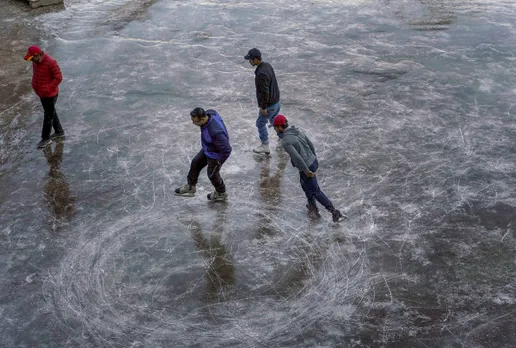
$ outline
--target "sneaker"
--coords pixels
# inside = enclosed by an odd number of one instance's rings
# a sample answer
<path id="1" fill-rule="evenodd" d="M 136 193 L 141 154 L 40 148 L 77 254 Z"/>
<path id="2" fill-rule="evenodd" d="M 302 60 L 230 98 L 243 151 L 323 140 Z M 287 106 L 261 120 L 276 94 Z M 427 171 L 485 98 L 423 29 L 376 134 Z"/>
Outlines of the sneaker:
<path id="1" fill-rule="evenodd" d="M 227 201 L 227 194 L 226 192 L 220 193 L 215 190 L 214 192 L 210 193 L 207 195 L 207 199 L 213 201 Z"/>
<path id="2" fill-rule="evenodd" d="M 176 189 L 175 190 L 175 194 L 181 196 L 189 197 L 193 197 L 196 191 L 196 186 L 194 185 L 190 185 L 186 184 Z"/>
<path id="3" fill-rule="evenodd" d="M 262 144 L 254 149 L 253 150 L 254 153 L 261 154 L 270 154 L 270 150 L 268 142 L 267 144 L 262 143 Z"/>
<path id="4" fill-rule="evenodd" d="M 50 139 L 43 139 L 37 144 L 37 148 L 40 149 L 44 148 L 52 143 Z"/>
<path id="5" fill-rule="evenodd" d="M 64 138 L 65 136 L 64 130 L 63 132 L 57 133 L 57 132 L 52 134 L 50 137 L 50 139 L 57 139 Z"/>
<path id="6" fill-rule="evenodd" d="M 310 204 L 310 203 L 306 205 L 306 207 L 308 210 L 308 216 L 311 218 L 321 218 L 321 216 L 319 212 L 318 207 L 314 204 Z"/>
<path id="7" fill-rule="evenodd" d="M 339 222 L 344 220 L 348 217 L 344 215 L 339 211 L 340 210 L 335 209 L 331 212 L 332 214 L 332 218 L 333 222 Z"/>

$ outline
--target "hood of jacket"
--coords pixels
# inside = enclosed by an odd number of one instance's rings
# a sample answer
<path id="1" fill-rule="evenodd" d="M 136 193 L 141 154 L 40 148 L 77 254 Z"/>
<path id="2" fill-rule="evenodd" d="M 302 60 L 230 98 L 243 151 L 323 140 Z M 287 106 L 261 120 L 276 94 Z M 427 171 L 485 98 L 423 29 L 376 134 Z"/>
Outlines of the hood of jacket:
<path id="1" fill-rule="evenodd" d="M 290 135 L 296 136 L 299 135 L 299 130 L 294 126 L 289 126 L 288 128 L 283 131 L 285 132 L 279 133 L 278 132 L 278 136 L 281 138 L 285 138 L 283 137 Z"/>

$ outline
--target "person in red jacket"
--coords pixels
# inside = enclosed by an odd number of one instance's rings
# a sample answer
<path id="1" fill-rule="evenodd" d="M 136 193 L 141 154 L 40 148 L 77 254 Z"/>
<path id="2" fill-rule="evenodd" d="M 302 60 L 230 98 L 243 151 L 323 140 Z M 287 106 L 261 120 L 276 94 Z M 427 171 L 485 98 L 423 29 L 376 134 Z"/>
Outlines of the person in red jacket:
<path id="1" fill-rule="evenodd" d="M 40 98 L 44 111 L 44 118 L 41 139 L 37 146 L 38 149 L 43 148 L 51 143 L 51 139 L 61 138 L 65 135 L 56 112 L 55 107 L 59 91 L 59 85 L 62 80 L 62 76 L 60 68 L 56 60 L 44 52 L 37 46 L 30 46 L 27 53 L 24 58 L 27 61 L 32 61 L 33 65 L 33 69 L 32 86 L 35 92 Z M 50 135 L 52 128 L 54 129 L 54 134 Z"/>

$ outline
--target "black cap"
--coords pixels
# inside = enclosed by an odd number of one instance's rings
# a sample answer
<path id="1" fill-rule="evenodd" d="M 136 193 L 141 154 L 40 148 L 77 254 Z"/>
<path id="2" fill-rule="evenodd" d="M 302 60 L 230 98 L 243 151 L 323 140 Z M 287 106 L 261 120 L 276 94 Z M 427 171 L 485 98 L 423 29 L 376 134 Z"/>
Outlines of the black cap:
<path id="1" fill-rule="evenodd" d="M 204 109 L 200 107 L 195 107 L 190 113 L 191 116 L 195 117 L 195 116 L 199 117 L 203 117 L 207 114 L 206 113 Z"/>
<path id="2" fill-rule="evenodd" d="M 261 51 L 256 48 L 252 48 L 244 58 L 247 60 L 253 59 L 256 58 L 261 59 Z"/>

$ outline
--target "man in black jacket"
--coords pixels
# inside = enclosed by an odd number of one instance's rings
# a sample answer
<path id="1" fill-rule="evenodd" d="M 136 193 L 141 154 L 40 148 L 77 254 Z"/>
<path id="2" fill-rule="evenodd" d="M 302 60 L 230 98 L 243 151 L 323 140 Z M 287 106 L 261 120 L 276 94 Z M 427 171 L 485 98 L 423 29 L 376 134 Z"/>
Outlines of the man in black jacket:
<path id="1" fill-rule="evenodd" d="M 244 58 L 249 61 L 252 66 L 256 66 L 255 73 L 255 81 L 257 102 L 260 110 L 256 122 L 261 143 L 257 148 L 253 149 L 253 152 L 261 154 L 270 154 L 267 126 L 268 121 L 271 125 L 278 114 L 280 110 L 280 93 L 274 70 L 270 64 L 262 61 L 261 52 L 256 48 L 252 48 Z"/>

